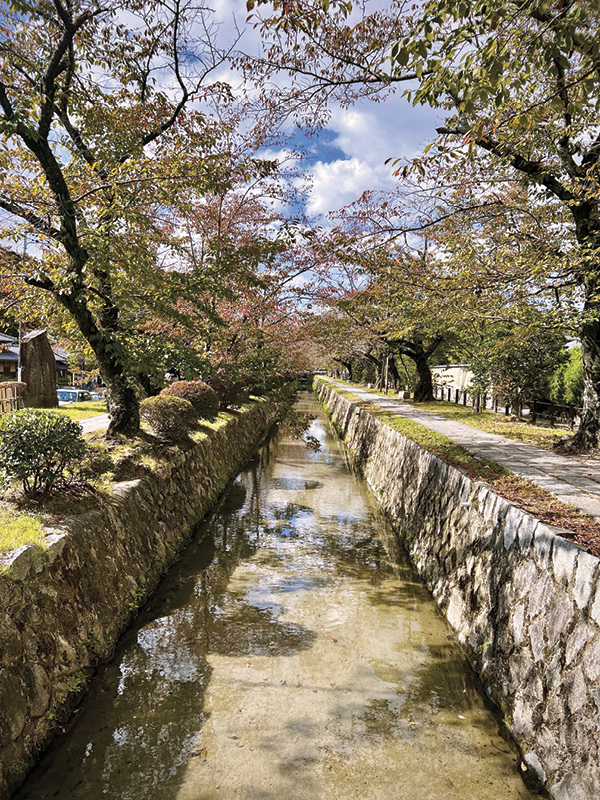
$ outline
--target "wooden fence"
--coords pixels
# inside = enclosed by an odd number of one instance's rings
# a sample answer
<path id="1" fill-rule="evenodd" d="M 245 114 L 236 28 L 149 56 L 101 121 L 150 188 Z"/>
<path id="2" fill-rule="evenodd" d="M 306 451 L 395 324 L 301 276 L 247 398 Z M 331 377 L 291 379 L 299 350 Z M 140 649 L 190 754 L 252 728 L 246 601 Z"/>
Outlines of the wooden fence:
<path id="1" fill-rule="evenodd" d="M 514 409 L 499 396 L 477 395 L 471 395 L 469 391 L 441 385 L 434 383 L 434 398 L 463 405 L 470 405 L 477 410 L 491 410 L 495 412 L 504 413 L 507 417 Z M 567 425 L 572 430 L 581 417 L 582 409 L 577 407 L 555 404 L 548 401 L 531 400 L 526 403 L 528 413 L 526 417 L 533 425 L 540 418 L 547 420 L 552 427 L 557 423 Z"/>
<path id="2" fill-rule="evenodd" d="M 4 383 L 0 383 L 0 415 L 2 415 L 16 410 L 21 406 L 20 399 L 22 385 L 14 382 L 6 382 Z"/>

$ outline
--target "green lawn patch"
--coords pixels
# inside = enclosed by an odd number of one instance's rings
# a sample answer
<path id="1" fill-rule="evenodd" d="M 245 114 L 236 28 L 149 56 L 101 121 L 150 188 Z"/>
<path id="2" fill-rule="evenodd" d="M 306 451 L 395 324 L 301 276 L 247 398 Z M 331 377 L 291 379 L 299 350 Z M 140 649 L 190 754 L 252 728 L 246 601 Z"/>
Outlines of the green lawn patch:
<path id="1" fill-rule="evenodd" d="M 10 551 L 29 544 L 37 544 L 44 547 L 44 533 L 40 515 L 22 513 L 0 506 L 0 554 Z"/>
<path id="2" fill-rule="evenodd" d="M 475 413 L 471 408 L 442 401 L 436 401 L 415 404 L 412 400 L 407 402 L 416 407 L 439 415 L 454 421 L 463 423 L 486 432 L 542 448 L 551 450 L 556 442 L 569 434 L 566 430 L 540 425 L 534 425 L 523 422 L 515 422 L 502 415 L 489 411 Z"/>
<path id="3" fill-rule="evenodd" d="M 69 404 L 52 410 L 69 417 L 74 420 L 78 421 L 99 415 L 107 413 L 107 409 L 105 401 L 99 400 L 97 401 L 88 401 Z"/>

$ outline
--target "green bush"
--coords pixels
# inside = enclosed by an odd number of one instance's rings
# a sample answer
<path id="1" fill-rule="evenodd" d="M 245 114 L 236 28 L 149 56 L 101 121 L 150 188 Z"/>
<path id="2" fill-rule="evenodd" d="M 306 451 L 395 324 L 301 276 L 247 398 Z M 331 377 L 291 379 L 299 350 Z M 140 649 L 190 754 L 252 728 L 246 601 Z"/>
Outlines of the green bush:
<path id="1" fill-rule="evenodd" d="M 200 418 L 210 419 L 217 415 L 219 408 L 219 399 L 213 389 L 205 383 L 201 381 L 177 381 L 162 390 L 160 396 L 165 397 L 165 396 L 181 398 L 191 403 L 197 414 Z"/>
<path id="2" fill-rule="evenodd" d="M 85 451 L 85 443 L 81 435 L 81 427 L 78 423 L 63 415 L 38 409 L 24 409 L 0 417 L 0 461 L 4 472 L 8 478 L 21 481 L 25 495 L 31 499 L 46 494 L 59 479 L 63 478 L 66 469 L 81 458 Z"/>
<path id="3" fill-rule="evenodd" d="M 247 389 L 248 394 L 256 397 L 264 395 L 267 391 L 266 385 L 260 378 L 253 376 L 247 376 L 242 379 L 242 385 Z"/>
<path id="4" fill-rule="evenodd" d="M 187 400 L 181 397 L 163 394 L 148 398 L 143 401 L 140 406 L 140 417 L 147 422 L 158 435 L 173 440 L 184 439 L 188 434 L 190 428 L 198 421 L 198 415 L 192 404 Z"/>
<path id="5" fill-rule="evenodd" d="M 224 409 L 241 406 L 248 400 L 250 392 L 244 381 L 233 380 L 222 376 L 218 377 L 215 376 L 210 379 L 211 386 L 217 394 L 220 408 Z"/>

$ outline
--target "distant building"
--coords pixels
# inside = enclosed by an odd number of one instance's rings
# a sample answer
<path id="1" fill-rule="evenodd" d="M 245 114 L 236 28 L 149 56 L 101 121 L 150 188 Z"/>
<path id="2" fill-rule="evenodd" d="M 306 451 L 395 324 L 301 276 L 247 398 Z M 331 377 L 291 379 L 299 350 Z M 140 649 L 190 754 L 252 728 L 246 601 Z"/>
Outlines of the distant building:
<path id="1" fill-rule="evenodd" d="M 474 377 L 470 364 L 451 364 L 449 365 L 438 365 L 431 368 L 434 383 L 438 386 L 450 389 L 457 389 L 464 392 L 469 390 Z"/>
<path id="2" fill-rule="evenodd" d="M 19 342 L 18 338 L 6 334 L 0 333 L 0 381 L 17 380 L 17 373 L 19 357 Z M 68 364 L 66 354 L 64 351 L 54 348 L 56 362 L 57 378 L 57 382 L 61 385 L 68 383 Z"/>

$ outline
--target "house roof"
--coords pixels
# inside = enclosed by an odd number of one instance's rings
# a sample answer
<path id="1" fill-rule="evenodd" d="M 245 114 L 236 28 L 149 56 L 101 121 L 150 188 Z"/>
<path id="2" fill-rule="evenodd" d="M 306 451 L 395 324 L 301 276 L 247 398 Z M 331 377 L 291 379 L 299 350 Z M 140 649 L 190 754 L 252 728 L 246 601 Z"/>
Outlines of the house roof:
<path id="1" fill-rule="evenodd" d="M 13 337 L 8 337 L 0 333 L 0 363 L 5 362 L 18 362 L 19 354 L 18 340 Z M 57 367 L 61 369 L 68 369 L 68 364 L 67 357 L 64 351 L 61 350 L 57 351 L 53 351 Z"/>

